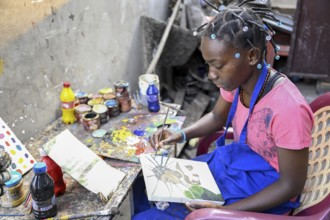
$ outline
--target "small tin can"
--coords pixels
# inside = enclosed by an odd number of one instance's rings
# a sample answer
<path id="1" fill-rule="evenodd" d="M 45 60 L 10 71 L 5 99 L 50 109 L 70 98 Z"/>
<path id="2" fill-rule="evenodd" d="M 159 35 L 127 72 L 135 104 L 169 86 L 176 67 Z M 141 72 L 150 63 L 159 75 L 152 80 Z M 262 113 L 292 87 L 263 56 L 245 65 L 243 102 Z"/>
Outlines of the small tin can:
<path id="1" fill-rule="evenodd" d="M 98 129 L 100 125 L 100 119 L 98 114 L 94 112 L 88 112 L 90 113 L 85 113 L 83 116 L 83 125 L 85 129 L 89 131 L 93 131 Z"/>
<path id="2" fill-rule="evenodd" d="M 103 99 L 106 101 L 107 100 L 116 100 L 116 95 L 113 93 L 108 93 L 103 95 Z"/>
<path id="3" fill-rule="evenodd" d="M 130 95 L 130 89 L 129 82 L 122 80 L 118 80 L 120 81 L 115 82 L 114 87 L 115 89 L 115 93 L 117 98 L 122 97 L 129 97 Z"/>
<path id="4" fill-rule="evenodd" d="M 89 100 L 88 103 L 88 105 L 92 106 L 93 108 L 93 106 L 98 104 L 102 104 L 104 101 L 102 97 L 97 97 L 99 98 L 94 98 Z"/>
<path id="5" fill-rule="evenodd" d="M 88 97 L 89 100 L 93 99 L 102 98 L 102 95 L 100 94 L 89 94 Z"/>
<path id="6" fill-rule="evenodd" d="M 111 93 L 113 93 L 113 89 L 111 88 L 104 88 L 100 90 L 99 89 L 99 94 L 103 95 Z"/>
<path id="7" fill-rule="evenodd" d="M 117 100 L 114 99 L 112 100 L 113 99 L 105 101 L 105 103 L 103 103 L 107 106 L 109 115 L 110 117 L 114 117 L 119 115 L 120 113 L 120 112 Z"/>
<path id="8" fill-rule="evenodd" d="M 127 112 L 131 110 L 131 99 L 128 97 L 120 97 L 119 99 L 118 97 L 120 107 L 120 111 L 123 112 Z"/>
<path id="9" fill-rule="evenodd" d="M 22 176 L 19 172 L 15 171 L 11 171 L 10 176 L 11 174 L 11 177 L 9 181 L 5 182 L 6 190 L 5 194 L 6 202 L 3 201 L 3 202 L 2 206 L 7 207 L 15 207 L 21 204 L 24 200 L 25 194 L 23 189 L 23 185 Z"/>
<path id="10" fill-rule="evenodd" d="M 102 124 L 107 122 L 109 119 L 108 109 L 106 105 L 102 104 L 96 104 L 98 105 L 94 105 L 92 111 L 98 114 L 99 114 L 100 119 L 100 123 Z"/>
<path id="11" fill-rule="evenodd" d="M 88 97 L 87 93 L 83 92 L 77 92 L 75 95 L 77 99 L 79 104 L 87 104 L 88 100 L 89 100 Z"/>
<path id="12" fill-rule="evenodd" d="M 82 119 L 83 114 L 90 112 L 92 108 L 90 108 L 92 107 L 86 104 L 80 104 L 76 106 L 75 109 L 75 114 L 77 122 L 82 123 L 83 121 L 83 117 Z"/>

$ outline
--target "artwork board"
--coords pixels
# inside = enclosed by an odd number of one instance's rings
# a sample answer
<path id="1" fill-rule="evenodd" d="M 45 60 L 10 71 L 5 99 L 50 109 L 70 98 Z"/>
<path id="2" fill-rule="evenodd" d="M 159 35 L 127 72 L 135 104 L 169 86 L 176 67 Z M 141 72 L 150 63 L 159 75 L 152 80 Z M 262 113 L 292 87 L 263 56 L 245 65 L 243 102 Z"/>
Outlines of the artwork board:
<path id="1" fill-rule="evenodd" d="M 190 201 L 201 201 L 203 200 L 212 201 L 220 204 L 224 203 L 221 193 L 208 167 L 207 163 L 197 161 L 182 159 L 158 156 L 147 154 L 140 157 L 142 169 L 147 191 L 147 194 L 149 201 L 160 201 L 182 203 Z"/>
<path id="2" fill-rule="evenodd" d="M 4 149 L 10 156 L 12 161 L 11 164 L 8 169 L 16 171 L 22 174 L 22 175 L 29 171 L 33 166 L 36 162 L 36 161 L 26 148 L 16 136 L 12 130 L 9 127 L 3 120 L 0 116 L 0 148 Z"/>
<path id="3" fill-rule="evenodd" d="M 126 174 L 116 169 L 109 165 L 80 141 L 67 129 L 42 146 L 43 148 L 48 155 L 62 168 L 62 170 L 78 181 L 82 185 L 93 193 L 97 194 L 101 193 L 107 201 L 112 192 L 116 190 L 118 186 Z"/>
<path id="4" fill-rule="evenodd" d="M 116 123 L 111 123 L 106 134 L 92 145 L 90 149 L 94 151 L 96 154 L 107 157 L 132 162 L 139 162 L 139 157 L 143 154 L 154 153 L 155 151 L 148 141 L 150 136 L 160 127 L 161 127 L 165 118 L 166 114 L 127 114 L 124 118 Z M 166 124 L 172 132 L 178 131 L 184 122 L 186 116 L 173 116 L 169 115 L 166 120 Z"/>

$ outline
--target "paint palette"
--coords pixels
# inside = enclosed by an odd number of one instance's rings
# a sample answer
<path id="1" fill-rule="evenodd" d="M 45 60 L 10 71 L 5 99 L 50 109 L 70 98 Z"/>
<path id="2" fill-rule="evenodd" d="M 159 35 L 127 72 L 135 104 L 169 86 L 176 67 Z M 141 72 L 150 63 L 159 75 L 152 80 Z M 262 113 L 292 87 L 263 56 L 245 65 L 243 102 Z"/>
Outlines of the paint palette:
<path id="1" fill-rule="evenodd" d="M 90 149 L 94 151 L 96 154 L 107 157 L 117 159 L 133 162 L 139 162 L 139 157 L 143 154 L 149 154 L 154 152 L 154 150 L 148 141 L 150 136 L 162 125 L 165 118 L 165 114 L 129 114 L 120 121 L 111 125 L 107 132 L 100 140 L 96 141 Z M 185 116 L 168 116 L 165 123 L 173 132 L 178 131 L 181 127 L 185 119 Z"/>
<path id="2" fill-rule="evenodd" d="M 0 148 L 5 150 L 10 156 L 12 160 L 12 162 L 9 168 L 8 169 L 16 171 L 22 174 L 23 175 L 24 174 L 31 169 L 36 161 L 17 137 L 4 121 L 0 117 Z"/>

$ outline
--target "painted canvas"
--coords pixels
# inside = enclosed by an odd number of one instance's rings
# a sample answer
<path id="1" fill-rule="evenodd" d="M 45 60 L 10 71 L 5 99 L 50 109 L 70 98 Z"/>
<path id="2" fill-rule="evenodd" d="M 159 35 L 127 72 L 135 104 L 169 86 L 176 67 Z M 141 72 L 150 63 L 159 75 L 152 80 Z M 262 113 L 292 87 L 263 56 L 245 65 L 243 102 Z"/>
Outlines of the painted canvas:
<path id="1" fill-rule="evenodd" d="M 213 201 L 223 205 L 224 202 L 219 189 L 208 167 L 207 163 L 197 161 L 182 159 L 158 156 L 150 155 L 143 155 L 140 159 L 144 178 L 146 186 L 148 199 L 151 201 L 161 201 L 183 203 L 190 201 L 199 201 L 204 200 Z"/>
<path id="2" fill-rule="evenodd" d="M 120 121 L 114 124 L 108 129 L 106 134 L 102 138 L 92 145 L 90 149 L 99 155 L 111 158 L 119 159 L 127 161 L 135 162 L 139 162 L 140 155 L 144 154 L 153 153 L 154 151 L 148 140 L 149 140 L 150 135 L 157 131 L 158 128 L 162 126 L 164 120 L 166 115 L 164 114 L 129 114 Z M 184 116 L 168 116 L 165 123 L 166 126 L 173 131 L 177 131 L 181 128 L 185 118 Z"/>
<path id="3" fill-rule="evenodd" d="M 116 189 L 126 174 L 116 169 L 109 165 L 97 155 L 76 138 L 70 131 L 66 129 L 43 146 L 45 151 L 57 164 L 61 166 L 62 170 L 78 181 L 82 185 L 89 190 L 99 195 L 102 199 L 107 201 L 110 197 L 112 192 Z"/>
<path id="4" fill-rule="evenodd" d="M 12 162 L 9 168 L 11 170 L 13 170 L 19 172 L 23 175 L 24 174 L 31 169 L 36 162 L 32 155 L 31 155 L 25 147 L 10 128 L 9 127 L 3 120 L 4 119 L 0 118 L 0 148 L 4 149 L 10 156 L 12 160 Z"/>

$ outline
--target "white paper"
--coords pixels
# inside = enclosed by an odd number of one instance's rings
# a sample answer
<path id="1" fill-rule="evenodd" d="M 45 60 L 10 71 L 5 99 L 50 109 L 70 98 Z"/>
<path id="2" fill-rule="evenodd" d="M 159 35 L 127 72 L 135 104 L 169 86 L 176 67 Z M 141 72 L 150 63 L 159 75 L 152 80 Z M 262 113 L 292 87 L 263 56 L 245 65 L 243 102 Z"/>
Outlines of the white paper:
<path id="1" fill-rule="evenodd" d="M 66 129 L 54 138 L 45 144 L 43 148 L 46 152 L 62 169 L 65 172 L 75 179 L 86 188 L 94 193 L 102 193 L 106 198 L 111 192 L 115 191 L 126 174 L 114 168 L 109 165 L 86 146 L 75 137 L 70 131 Z"/>

